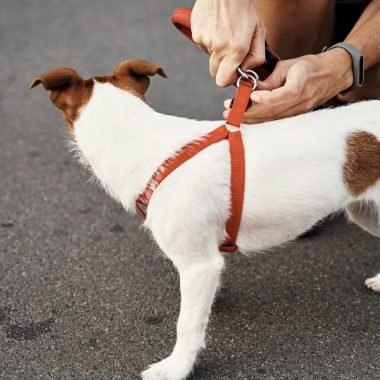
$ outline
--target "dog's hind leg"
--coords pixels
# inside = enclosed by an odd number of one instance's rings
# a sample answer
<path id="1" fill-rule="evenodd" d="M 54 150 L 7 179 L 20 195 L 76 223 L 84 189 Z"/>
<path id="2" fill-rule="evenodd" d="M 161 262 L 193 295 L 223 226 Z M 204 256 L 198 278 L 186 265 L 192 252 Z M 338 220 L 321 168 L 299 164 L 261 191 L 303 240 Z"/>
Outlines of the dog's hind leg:
<path id="1" fill-rule="evenodd" d="M 177 252 L 174 254 L 167 253 L 177 268 L 180 276 L 181 304 L 179 318 L 177 324 L 177 340 L 173 351 L 171 355 L 165 359 L 152 365 L 142 373 L 143 380 L 181 380 L 186 378 L 191 373 L 198 354 L 201 348 L 205 348 L 205 333 L 213 300 L 219 284 L 219 280 L 224 264 L 224 260 L 216 245 L 214 248 L 200 254 L 195 250 L 191 250 L 187 249 L 182 252 Z"/>
<path id="2" fill-rule="evenodd" d="M 372 201 L 357 201 L 346 206 L 346 211 L 348 216 L 351 221 L 359 225 L 365 230 L 371 234 L 375 236 L 380 238 L 380 220 L 379 207 L 376 202 Z"/>
<path id="3" fill-rule="evenodd" d="M 350 204 L 346 207 L 346 211 L 350 220 L 358 224 L 365 230 L 371 234 L 375 236 L 380 238 L 380 201 L 378 202 L 376 198 L 376 201 L 358 201 Z M 369 288 L 377 292 L 380 292 L 380 272 L 376 276 L 369 278 L 365 281 L 365 285 Z"/>
<path id="4" fill-rule="evenodd" d="M 370 289 L 371 289 L 376 292 L 380 292 L 380 273 L 379 273 L 373 277 L 369 278 L 365 280 L 365 285 Z"/>

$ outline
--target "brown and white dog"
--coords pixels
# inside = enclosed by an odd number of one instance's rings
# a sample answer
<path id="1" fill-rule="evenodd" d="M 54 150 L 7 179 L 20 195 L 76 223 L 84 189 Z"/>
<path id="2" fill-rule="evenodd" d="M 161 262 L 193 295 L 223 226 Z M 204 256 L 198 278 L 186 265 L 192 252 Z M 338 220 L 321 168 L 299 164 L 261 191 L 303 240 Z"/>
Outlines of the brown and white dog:
<path id="1" fill-rule="evenodd" d="M 261 251 L 294 239 L 322 218 L 344 208 L 350 219 L 373 235 L 380 237 L 380 101 L 367 101 L 335 109 L 323 110 L 277 121 L 242 127 L 246 156 L 246 178 L 243 216 L 237 243 L 243 253 Z M 143 101 L 149 82 L 149 76 L 157 74 L 166 77 L 162 67 L 140 60 L 129 60 L 121 63 L 111 75 L 83 80 L 73 68 L 58 68 L 45 73 L 35 79 L 31 88 L 41 83 L 49 91 L 52 102 L 62 111 L 67 123 L 69 133 L 83 163 L 88 166 L 106 190 L 129 211 L 134 212 L 136 199 L 160 165 L 187 143 L 199 138 L 223 123 L 222 121 L 198 121 L 161 114 L 155 111 Z M 174 380 L 185 379 L 191 372 L 199 350 L 205 346 L 205 332 L 211 307 L 225 261 L 218 248 L 225 237 L 225 223 L 228 217 L 230 202 L 230 155 L 227 141 L 222 141 L 207 148 L 173 172 L 155 191 L 149 205 L 145 226 L 150 229 L 159 246 L 173 262 L 180 274 L 181 308 L 177 326 L 177 340 L 172 354 L 167 358 L 150 366 L 142 375 L 144 380 L 163 379 Z M 380 292 L 380 274 L 367 280 L 366 286 Z"/>

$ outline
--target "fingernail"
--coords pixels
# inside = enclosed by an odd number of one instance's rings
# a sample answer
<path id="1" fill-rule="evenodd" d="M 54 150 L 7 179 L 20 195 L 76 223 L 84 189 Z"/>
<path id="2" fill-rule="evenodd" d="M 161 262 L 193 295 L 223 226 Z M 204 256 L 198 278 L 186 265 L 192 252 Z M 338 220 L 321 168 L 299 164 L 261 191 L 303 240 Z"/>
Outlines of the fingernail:
<path id="1" fill-rule="evenodd" d="M 251 100 L 256 103 L 259 103 L 260 102 L 260 98 L 257 94 L 253 93 L 251 96 Z"/>

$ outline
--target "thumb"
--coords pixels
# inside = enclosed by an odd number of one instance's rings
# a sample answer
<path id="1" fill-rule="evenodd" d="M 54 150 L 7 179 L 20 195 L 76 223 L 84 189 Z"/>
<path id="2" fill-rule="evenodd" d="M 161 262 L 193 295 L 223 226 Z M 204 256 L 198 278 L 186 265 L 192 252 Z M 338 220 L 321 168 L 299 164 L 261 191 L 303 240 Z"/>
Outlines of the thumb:
<path id="1" fill-rule="evenodd" d="M 274 71 L 264 80 L 259 82 L 258 87 L 259 90 L 273 90 L 282 86 L 283 86 L 286 80 L 286 77 L 288 65 L 284 65 L 280 61 L 275 67 Z"/>

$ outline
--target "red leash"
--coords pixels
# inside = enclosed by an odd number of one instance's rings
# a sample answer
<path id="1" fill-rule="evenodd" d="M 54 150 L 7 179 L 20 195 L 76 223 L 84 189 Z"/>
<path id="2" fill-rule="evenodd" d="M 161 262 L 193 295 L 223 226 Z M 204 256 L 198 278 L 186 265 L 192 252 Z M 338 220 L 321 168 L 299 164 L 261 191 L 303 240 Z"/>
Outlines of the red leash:
<path id="1" fill-rule="evenodd" d="M 230 214 L 226 222 L 226 238 L 219 248 L 222 252 L 233 252 L 237 250 L 236 244 L 242 216 L 244 199 L 245 177 L 245 160 L 244 147 L 241 133 L 241 129 L 234 131 L 229 131 L 224 124 L 199 139 L 184 146 L 172 157 L 168 158 L 156 171 L 151 178 L 145 190 L 138 198 L 136 202 L 136 208 L 144 219 L 146 218 L 146 213 L 143 208 L 147 207 L 155 189 L 176 169 L 181 165 L 204 149 L 213 144 L 228 139 L 231 158 L 231 178 L 230 182 L 231 194 L 231 201 Z M 249 101 L 252 90 L 256 87 L 259 79 L 256 73 L 250 70 L 244 72 L 239 69 L 239 79 L 237 83 L 237 89 L 233 105 L 227 119 L 227 124 L 240 128 L 243 117 Z M 191 18 L 191 9 L 185 8 L 179 8 L 174 11 L 172 15 L 172 22 L 179 30 L 189 38 L 192 39 L 190 20 Z M 268 76 L 268 68 L 263 65 L 259 73 L 263 77 Z"/>

